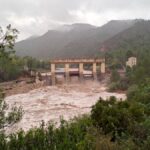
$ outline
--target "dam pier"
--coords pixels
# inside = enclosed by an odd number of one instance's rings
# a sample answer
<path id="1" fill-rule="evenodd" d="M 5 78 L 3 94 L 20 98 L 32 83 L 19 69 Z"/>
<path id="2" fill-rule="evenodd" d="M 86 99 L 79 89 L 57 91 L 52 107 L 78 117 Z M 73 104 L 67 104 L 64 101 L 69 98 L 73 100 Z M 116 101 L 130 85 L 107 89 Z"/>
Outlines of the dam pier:
<path id="1" fill-rule="evenodd" d="M 64 75 L 66 82 L 69 82 L 70 80 L 70 76 L 74 75 L 78 75 L 79 76 L 79 80 L 81 81 L 85 78 L 83 77 L 90 75 L 88 74 L 92 74 L 94 80 L 97 80 L 98 76 L 98 74 L 104 74 L 105 72 L 105 59 L 55 59 L 50 61 L 51 67 L 51 81 L 52 85 L 55 85 L 56 83 L 56 75 L 59 74 L 64 74 Z M 84 70 L 84 66 L 88 64 L 89 65 L 91 65 L 91 73 L 87 72 L 89 71 Z M 64 66 L 64 70 L 59 69 L 58 71 L 57 66 Z M 74 68 L 70 67 L 72 66 L 76 66 Z"/>

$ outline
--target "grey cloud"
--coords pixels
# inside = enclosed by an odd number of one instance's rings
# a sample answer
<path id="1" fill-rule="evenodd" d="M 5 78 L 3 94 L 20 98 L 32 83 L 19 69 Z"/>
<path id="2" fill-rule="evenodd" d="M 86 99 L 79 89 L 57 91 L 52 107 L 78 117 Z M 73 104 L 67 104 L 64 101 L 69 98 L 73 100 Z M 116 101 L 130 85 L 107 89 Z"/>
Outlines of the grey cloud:
<path id="1" fill-rule="evenodd" d="M 41 34 L 45 32 L 50 29 L 62 24 L 81 22 L 90 23 L 96 25 L 101 25 L 112 19 L 127 19 L 142 18 L 149 19 L 150 15 L 150 1 L 148 0 L 120 0 L 0 0 L 0 14 L 1 22 L 0 26 L 5 26 L 10 23 L 15 27 L 19 29 L 21 33 L 19 38 L 21 39 L 34 34 Z"/>

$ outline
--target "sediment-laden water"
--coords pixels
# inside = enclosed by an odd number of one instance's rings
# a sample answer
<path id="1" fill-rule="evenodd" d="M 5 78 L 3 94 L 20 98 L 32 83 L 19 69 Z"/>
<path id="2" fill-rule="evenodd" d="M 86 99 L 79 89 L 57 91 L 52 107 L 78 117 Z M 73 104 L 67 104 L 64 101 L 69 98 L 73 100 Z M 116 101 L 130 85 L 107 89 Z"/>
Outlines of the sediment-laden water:
<path id="1" fill-rule="evenodd" d="M 89 113 L 91 109 L 91 106 L 95 104 L 99 98 L 100 97 L 104 98 L 105 99 L 109 98 L 111 96 L 115 96 L 119 99 L 125 99 L 125 94 L 114 93 L 110 93 L 106 91 L 106 89 L 105 85 L 97 83 L 92 82 L 88 82 L 88 83 L 64 85 L 60 86 L 54 86 L 44 87 L 30 91 L 30 92 L 24 94 L 20 94 L 9 96 L 5 98 L 6 102 L 10 105 L 13 105 L 22 106 L 24 113 L 22 120 L 11 128 L 10 130 L 14 132 L 15 131 L 21 128 L 25 130 L 25 131 L 33 127 L 38 126 L 41 122 L 43 120 L 46 122 L 50 121 L 59 122 L 61 116 L 62 117 L 67 120 L 69 119 L 82 114 Z"/>

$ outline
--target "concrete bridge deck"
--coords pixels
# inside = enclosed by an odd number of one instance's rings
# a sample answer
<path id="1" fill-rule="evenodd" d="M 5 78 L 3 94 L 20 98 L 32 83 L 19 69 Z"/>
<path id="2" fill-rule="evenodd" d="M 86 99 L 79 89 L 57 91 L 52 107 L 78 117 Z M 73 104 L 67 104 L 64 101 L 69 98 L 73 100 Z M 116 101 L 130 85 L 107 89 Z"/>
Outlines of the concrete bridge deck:
<path id="1" fill-rule="evenodd" d="M 100 63 L 105 62 L 105 59 L 59 59 L 55 60 L 50 60 L 50 63 L 59 64 L 72 63 Z"/>

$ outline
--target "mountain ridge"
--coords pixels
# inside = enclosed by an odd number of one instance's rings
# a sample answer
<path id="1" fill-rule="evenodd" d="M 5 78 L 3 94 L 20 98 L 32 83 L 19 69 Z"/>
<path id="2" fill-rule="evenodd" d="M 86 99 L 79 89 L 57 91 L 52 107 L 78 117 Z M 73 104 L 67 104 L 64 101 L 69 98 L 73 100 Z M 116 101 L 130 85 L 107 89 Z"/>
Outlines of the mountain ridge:
<path id="1" fill-rule="evenodd" d="M 93 26 L 88 24 L 80 24 L 80 23 L 64 26 L 69 28 L 70 26 L 71 30 L 63 31 L 64 32 L 54 29 L 56 30 L 50 30 L 41 36 L 36 37 L 36 38 L 25 40 L 18 42 L 15 46 L 16 54 L 20 56 L 30 56 L 42 59 L 61 58 L 67 58 L 88 57 L 95 57 L 100 53 L 102 44 L 103 43 L 108 40 L 112 38 L 118 34 L 133 26 L 136 22 L 139 22 L 136 20 L 113 20 L 100 27 Z"/>

